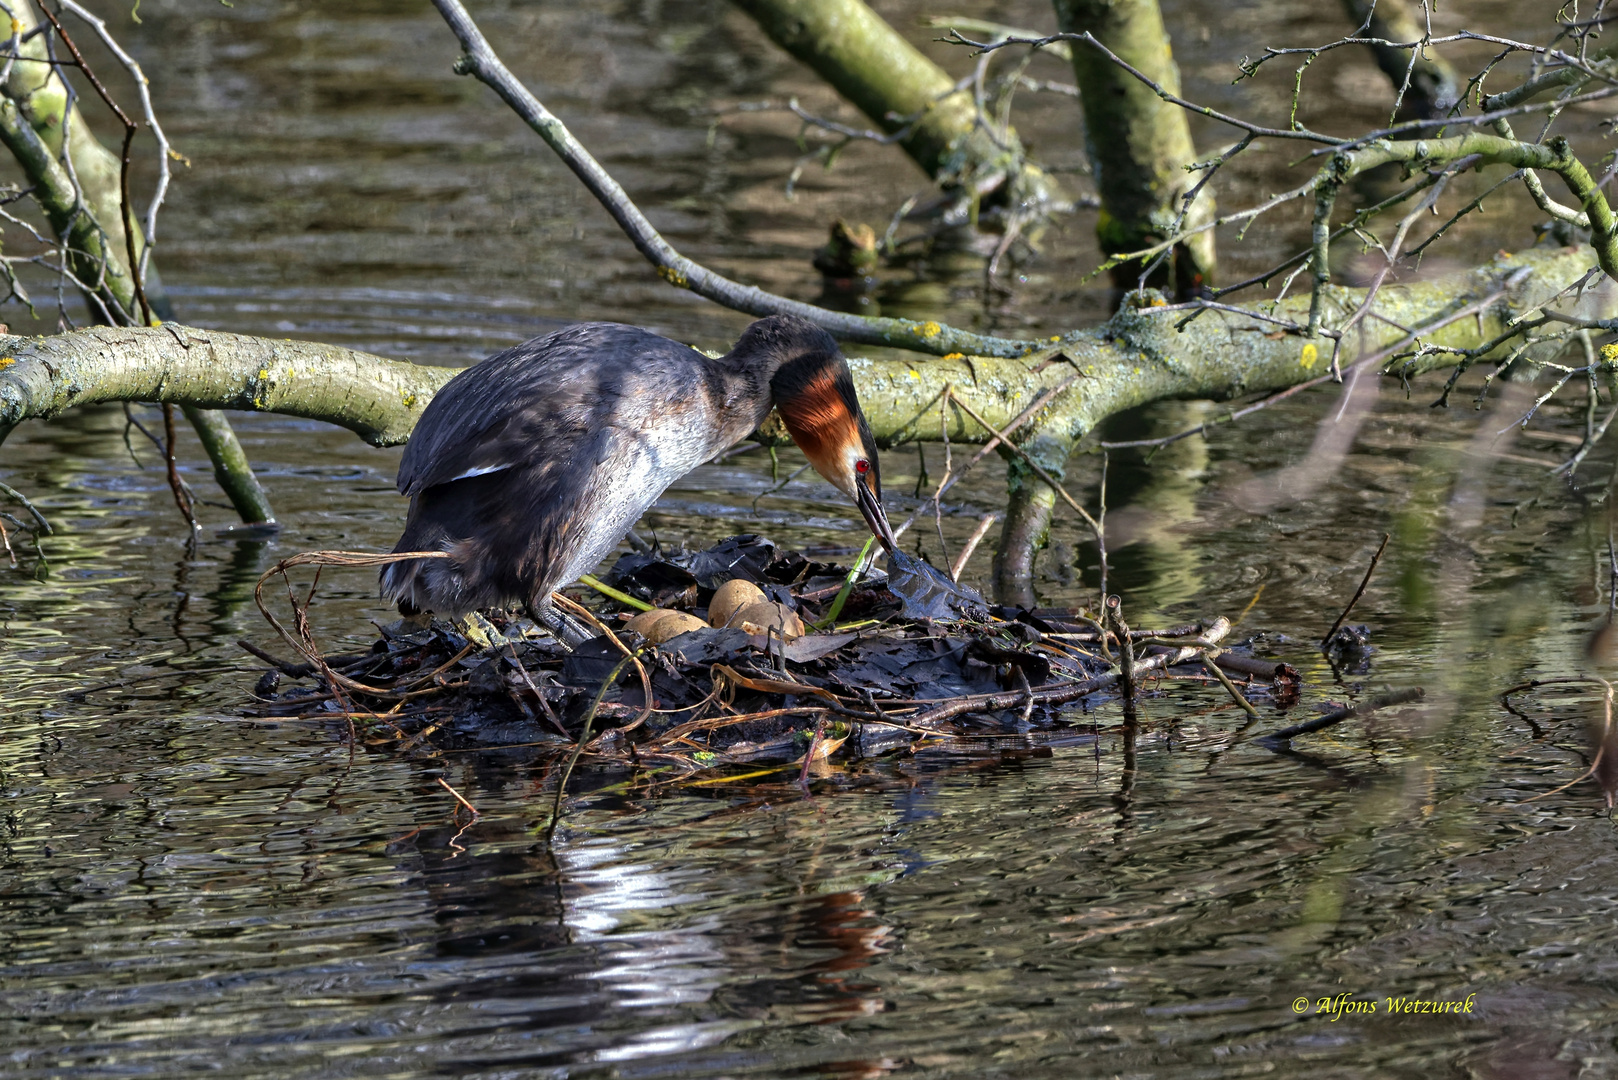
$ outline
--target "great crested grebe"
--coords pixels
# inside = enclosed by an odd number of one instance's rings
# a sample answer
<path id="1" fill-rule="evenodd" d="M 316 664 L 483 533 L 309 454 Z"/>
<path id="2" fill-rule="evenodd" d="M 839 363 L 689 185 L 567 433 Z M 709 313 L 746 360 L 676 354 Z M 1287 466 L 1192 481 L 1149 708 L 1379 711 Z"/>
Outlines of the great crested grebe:
<path id="1" fill-rule="evenodd" d="M 448 382 L 425 408 L 403 454 L 396 487 L 411 499 L 404 531 L 394 552 L 443 551 L 450 557 L 401 560 L 381 572 L 382 593 L 406 615 L 428 610 L 448 618 L 519 604 L 561 639 L 579 635 L 550 605 L 551 592 L 592 571 L 672 482 L 755 430 L 774 406 L 814 468 L 857 504 L 870 530 L 890 553 L 897 543 L 882 507 L 877 450 L 843 355 L 828 332 L 796 316 L 772 316 L 750 324 L 731 351 L 717 359 L 643 329 L 612 323 L 584 323 L 515 346 L 471 366 Z"/>

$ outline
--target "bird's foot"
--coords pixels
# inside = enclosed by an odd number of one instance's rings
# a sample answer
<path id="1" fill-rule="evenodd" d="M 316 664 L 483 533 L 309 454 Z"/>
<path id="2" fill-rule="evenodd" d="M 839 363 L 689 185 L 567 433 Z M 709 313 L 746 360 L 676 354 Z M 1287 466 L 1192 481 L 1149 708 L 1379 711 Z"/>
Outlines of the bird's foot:
<path id="1" fill-rule="evenodd" d="M 455 620 L 455 624 L 458 631 L 482 651 L 486 651 L 501 648 L 508 644 L 508 638 L 481 614 L 475 611 Z"/>

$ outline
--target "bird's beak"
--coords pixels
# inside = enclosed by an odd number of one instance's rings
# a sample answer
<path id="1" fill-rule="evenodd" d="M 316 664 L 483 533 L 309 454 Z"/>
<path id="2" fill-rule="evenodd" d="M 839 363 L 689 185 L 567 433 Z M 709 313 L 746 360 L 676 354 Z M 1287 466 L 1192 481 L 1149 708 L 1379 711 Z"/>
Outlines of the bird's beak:
<path id="1" fill-rule="evenodd" d="M 888 553 L 892 554 L 896 549 L 898 541 L 880 503 L 868 483 L 856 477 L 855 484 L 857 504 L 870 530 Z"/>

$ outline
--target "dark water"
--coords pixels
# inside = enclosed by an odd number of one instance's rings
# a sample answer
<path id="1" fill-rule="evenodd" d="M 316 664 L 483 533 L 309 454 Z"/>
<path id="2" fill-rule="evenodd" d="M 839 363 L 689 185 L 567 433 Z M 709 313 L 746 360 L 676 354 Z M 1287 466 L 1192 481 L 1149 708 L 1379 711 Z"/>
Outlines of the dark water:
<path id="1" fill-rule="evenodd" d="M 1250 480 L 1302 459 L 1330 396 L 1301 399 L 1153 459 L 1112 462 L 1113 583 L 1141 621 L 1225 614 L 1305 674 L 1304 702 L 1269 728 L 1390 686 L 1424 685 L 1426 700 L 1271 752 L 1239 737 L 1242 716 L 1205 690 L 1165 685 L 1148 698 L 1133 770 L 1126 768 L 1115 711 L 1077 717 L 1070 736 L 851 763 L 813 789 L 583 774 L 553 846 L 543 838 L 555 775 L 521 754 L 352 754 L 332 725 L 255 722 L 241 708 L 258 671 L 234 639 L 272 640 L 250 594 L 272 561 L 305 548 L 382 549 L 396 538 L 404 510 L 390 483 L 398 456 L 310 423 L 242 416 L 238 425 L 287 528 L 271 541 L 220 535 L 229 512 L 213 507 L 194 557 L 149 449 L 130 461 L 121 412 L 89 411 L 17 431 L 2 450 L 0 479 L 31 494 L 57 525 L 42 579 L 30 551 L 0 578 L 0 1068 L 6 1076 L 880 1076 L 1601 1076 L 1618 1072 L 1618 954 L 1612 932 L 1618 848 L 1600 793 L 1589 782 L 1527 804 L 1581 772 L 1596 695 L 1543 690 L 1504 710 L 1496 693 L 1521 679 L 1578 673 L 1610 588 L 1600 460 L 1582 494 L 1547 476 L 1583 424 L 1577 402 L 1543 409 L 1527 436 L 1502 435 L 1520 404 L 1436 412 L 1390 385 L 1346 461 L 1304 501 L 1254 513 Z M 462 362 L 575 318 L 622 318 L 706 344 L 723 344 L 746 322 L 659 284 L 564 170 L 479 87 L 448 74 L 454 44 L 425 5 L 145 2 L 138 28 L 109 8 L 147 66 L 174 142 L 193 162 L 180 173 L 158 250 L 183 319 L 206 326 L 331 341 L 433 362 Z M 856 146 L 830 174 L 810 168 L 793 203 L 780 190 L 799 148 L 780 118 L 729 117 L 710 144 L 706 108 L 794 93 L 829 111 L 830 99 L 722 3 L 477 4 L 500 49 L 690 255 L 793 296 L 816 292 L 809 255 L 837 213 L 878 221 L 919 183 L 888 150 Z M 751 506 L 772 478 L 757 454 L 697 470 L 645 522 L 665 539 L 701 543 L 750 528 L 791 546 L 845 547 L 859 519 L 826 485 L 807 477 Z M 936 316 L 1027 332 L 1094 321 L 1105 295 L 1073 284 L 1093 254 L 1085 215 L 1056 228 L 1015 294 L 983 304 L 976 273 L 922 282 L 910 297 Z M 1335 8 L 1172 4 L 1168 13 L 1189 88 L 1219 105 L 1273 106 L 1290 75 L 1237 97 L 1227 62 L 1262 45 L 1335 37 Z M 1354 587 L 1384 530 L 1395 539 L 1356 617 L 1378 645 L 1367 673 L 1338 676 L 1312 647 Z M 331 648 L 363 642 L 382 611 L 367 573 L 327 578 L 314 618 Z M 1374 123 L 1379 75 L 1344 54 L 1317 62 L 1322 111 Z M 1062 513 L 1038 586 L 1049 603 L 1093 596 L 1082 533 Z M 1018 123 L 1048 162 L 1081 163 L 1072 103 L 1050 96 Z M 1001 496 L 989 466 L 961 486 L 944 524 L 952 550 Z M 1528 241 L 1516 202 L 1457 238 L 1457 260 Z M 1303 235 L 1296 221 L 1224 249 L 1230 274 L 1257 267 Z M 1475 4 L 1443 19 L 1527 34 L 1528 5 Z M 909 512 L 918 462 L 908 448 L 884 459 L 895 512 Z M 1043 28 L 1049 10 L 1029 1 L 950 8 Z M 1473 1003 L 1463 1015 L 1387 1015 L 1388 997 Z M 1261 167 L 1226 182 L 1229 206 L 1284 182 Z M 1377 1015 L 1314 1015 L 1321 997 L 1376 1001 Z M 1196 419 L 1186 405 L 1163 407 L 1136 427 L 1167 431 Z M 467 795 L 483 816 L 469 827 L 438 779 Z M 1094 496 L 1099 462 L 1080 459 L 1072 483 Z M 208 499 L 207 468 L 189 445 L 187 473 Z M 896 25 L 932 8 L 879 4 Z M 965 576 L 984 584 L 987 550 Z"/>

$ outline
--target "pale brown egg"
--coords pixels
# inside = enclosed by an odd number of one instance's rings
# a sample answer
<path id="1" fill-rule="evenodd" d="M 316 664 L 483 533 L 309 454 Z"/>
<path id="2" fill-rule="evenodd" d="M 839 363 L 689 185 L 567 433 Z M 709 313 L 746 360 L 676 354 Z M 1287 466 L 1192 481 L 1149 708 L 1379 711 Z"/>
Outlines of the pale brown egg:
<path id="1" fill-rule="evenodd" d="M 709 629 L 708 624 L 694 615 L 684 612 L 670 612 L 665 617 L 655 621 L 645 635 L 648 640 L 654 643 L 662 643 L 692 630 Z"/>
<path id="2" fill-rule="evenodd" d="M 625 629 L 638 633 L 643 637 L 647 637 L 652 626 L 657 622 L 666 617 L 678 613 L 670 609 L 655 608 L 651 610 L 640 612 L 629 620 L 625 625 Z"/>
<path id="3" fill-rule="evenodd" d="M 765 599 L 763 592 L 752 582 L 742 579 L 734 579 L 721 585 L 710 603 L 708 611 L 710 625 L 717 627 L 725 627 L 735 612 Z"/>
<path id="4" fill-rule="evenodd" d="M 784 605 L 769 601 L 760 601 L 739 610 L 728 620 L 727 625 L 740 628 L 750 634 L 765 636 L 772 628 L 787 642 L 803 636 L 805 628 L 798 614 Z"/>

